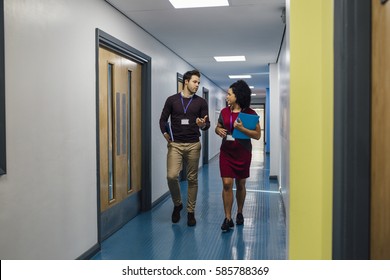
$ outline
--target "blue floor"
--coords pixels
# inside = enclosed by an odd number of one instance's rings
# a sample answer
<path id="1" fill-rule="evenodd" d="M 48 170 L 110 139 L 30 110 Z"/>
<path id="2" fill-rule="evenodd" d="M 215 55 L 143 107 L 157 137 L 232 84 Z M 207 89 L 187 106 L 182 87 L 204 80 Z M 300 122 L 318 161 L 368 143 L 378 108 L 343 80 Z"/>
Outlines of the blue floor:
<path id="1" fill-rule="evenodd" d="M 169 197 L 150 211 L 142 213 L 133 219 L 101 244 L 101 250 L 91 259 L 96 260 L 225 260 L 283 260 L 287 258 L 286 249 L 286 228 L 284 208 L 277 183 L 269 180 L 269 159 L 258 142 L 254 145 L 251 169 L 251 176 L 247 181 L 247 194 L 244 209 L 245 224 L 241 226 L 236 226 L 229 233 L 222 233 L 220 229 L 224 216 L 221 194 L 222 187 L 220 178 L 218 157 L 213 159 L 199 171 L 199 186 L 198 197 L 195 215 L 197 222 L 195 227 L 187 227 L 187 214 L 185 208 L 181 211 L 181 220 L 176 224 L 172 224 L 171 219 L 173 204 Z M 187 182 L 182 182 L 182 189 L 183 203 L 185 204 Z M 232 214 L 235 218 L 236 210 L 236 203 L 234 203 Z"/>

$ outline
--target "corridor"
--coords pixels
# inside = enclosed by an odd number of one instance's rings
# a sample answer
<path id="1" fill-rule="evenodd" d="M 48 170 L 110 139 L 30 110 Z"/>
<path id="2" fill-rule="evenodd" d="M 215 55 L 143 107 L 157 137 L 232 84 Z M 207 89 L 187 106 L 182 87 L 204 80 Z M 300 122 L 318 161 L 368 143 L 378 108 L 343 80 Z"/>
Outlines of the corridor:
<path id="1" fill-rule="evenodd" d="M 286 251 L 286 227 L 284 206 L 279 192 L 277 183 L 269 180 L 269 157 L 264 153 L 261 141 L 253 141 L 253 156 L 251 168 L 251 176 L 247 181 L 247 193 L 244 211 L 245 222 L 243 226 L 236 226 L 229 233 L 222 233 L 220 229 L 224 217 L 221 193 L 222 184 L 219 174 L 219 164 L 218 157 L 213 158 L 209 164 L 199 170 L 199 187 L 196 216 L 197 222 L 195 227 L 187 227 L 187 215 L 184 208 L 181 212 L 181 220 L 176 224 L 171 223 L 172 202 L 170 196 L 150 211 L 142 213 L 133 219 L 101 244 L 101 251 L 94 256 L 92 260 L 121 260 L 125 259 L 142 260 L 282 260 L 287 258 Z M 187 183 L 182 181 L 182 197 L 186 198 Z M 235 218 L 236 205 L 234 203 L 232 214 Z"/>

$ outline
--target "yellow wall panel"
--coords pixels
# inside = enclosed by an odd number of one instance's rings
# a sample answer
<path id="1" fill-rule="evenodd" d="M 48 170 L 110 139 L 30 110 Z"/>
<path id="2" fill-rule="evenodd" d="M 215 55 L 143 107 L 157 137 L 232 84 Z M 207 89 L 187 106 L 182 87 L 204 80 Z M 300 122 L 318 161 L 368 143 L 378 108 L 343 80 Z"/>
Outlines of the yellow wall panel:
<path id="1" fill-rule="evenodd" d="M 332 159 L 333 147 L 332 143 L 333 117 L 333 1 L 290 0 L 290 122 L 290 188 L 289 259 L 331 259 L 331 239 L 332 229 L 331 225 L 332 209 Z"/>

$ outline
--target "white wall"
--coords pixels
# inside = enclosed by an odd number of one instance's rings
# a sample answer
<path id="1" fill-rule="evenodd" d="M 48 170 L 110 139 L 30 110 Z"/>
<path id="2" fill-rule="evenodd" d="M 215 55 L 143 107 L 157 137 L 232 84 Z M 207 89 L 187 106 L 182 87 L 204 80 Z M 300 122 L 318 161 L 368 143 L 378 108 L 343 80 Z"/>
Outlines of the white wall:
<path id="1" fill-rule="evenodd" d="M 290 217 L 289 213 L 290 209 L 290 199 L 289 201 L 290 193 L 290 0 L 286 0 L 286 33 L 282 46 L 278 63 L 280 101 L 280 134 L 281 138 L 280 163 L 280 185 L 285 206 L 286 212 L 286 221 L 287 229 L 289 228 Z M 289 242 L 289 232 L 287 231 L 287 243 Z"/>
<path id="2" fill-rule="evenodd" d="M 158 121 L 166 97 L 176 92 L 176 74 L 193 68 L 102 0 L 4 0 L 5 32 L 7 175 L 0 177 L 0 259 L 75 259 L 97 244 L 97 191 L 96 158 L 96 110 L 95 28 L 100 29 L 144 53 L 152 58 L 152 188 L 152 201 L 156 200 L 168 191 L 166 184 L 166 144 L 159 130 Z M 213 132 L 215 124 L 214 112 L 216 106 L 224 97 L 224 92 L 210 81 L 204 78 L 201 85 L 209 89 L 211 129 L 210 134 L 210 158 L 218 153 L 219 141 Z"/>
<path id="3" fill-rule="evenodd" d="M 270 76 L 270 131 L 270 176 L 279 178 L 280 174 L 280 126 L 280 100 L 279 83 L 279 79 L 278 64 L 272 63 L 269 68 Z"/>

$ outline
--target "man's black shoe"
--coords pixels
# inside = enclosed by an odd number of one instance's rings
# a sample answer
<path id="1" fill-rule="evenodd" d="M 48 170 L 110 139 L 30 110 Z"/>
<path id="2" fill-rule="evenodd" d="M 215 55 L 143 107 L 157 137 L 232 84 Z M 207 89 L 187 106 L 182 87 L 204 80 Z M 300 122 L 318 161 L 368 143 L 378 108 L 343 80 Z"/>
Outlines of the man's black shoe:
<path id="1" fill-rule="evenodd" d="M 172 215 L 172 223 L 175 223 L 179 222 L 180 218 L 180 212 L 183 208 L 183 205 L 181 204 L 178 206 L 174 206 L 173 212 Z"/>
<path id="2" fill-rule="evenodd" d="M 194 226 L 196 225 L 196 221 L 194 215 L 194 213 L 190 213 L 189 211 L 188 215 L 188 219 L 187 224 L 189 226 Z"/>

